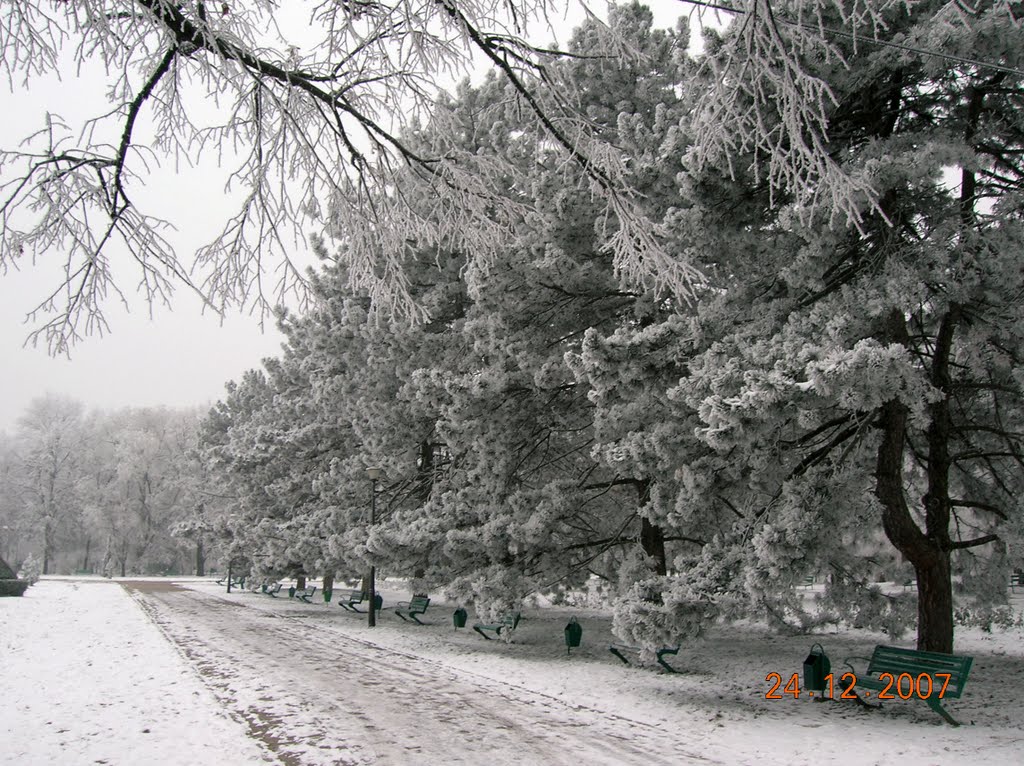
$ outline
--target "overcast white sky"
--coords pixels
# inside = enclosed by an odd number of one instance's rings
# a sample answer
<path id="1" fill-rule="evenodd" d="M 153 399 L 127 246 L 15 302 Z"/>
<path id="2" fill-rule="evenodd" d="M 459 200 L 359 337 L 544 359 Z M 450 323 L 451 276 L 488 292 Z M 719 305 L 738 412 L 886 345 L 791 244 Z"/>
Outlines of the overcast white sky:
<path id="1" fill-rule="evenodd" d="M 119 311 L 113 319 L 111 336 L 86 338 L 73 349 L 70 359 L 49 357 L 45 347 L 23 347 L 29 327 L 22 323 L 30 296 L 38 295 L 41 280 L 26 272 L 0 277 L 0 358 L 3 372 L 0 376 L 0 430 L 12 431 L 19 415 L 34 397 L 51 392 L 79 399 L 89 408 L 113 409 L 126 406 L 189 405 L 212 403 L 222 396 L 225 383 L 279 351 L 281 338 L 270 321 L 262 334 L 255 318 L 234 315 L 221 326 L 216 316 L 202 316 L 197 301 L 181 291 L 174 312 L 160 310 L 151 321 L 141 298 L 130 315 Z"/>

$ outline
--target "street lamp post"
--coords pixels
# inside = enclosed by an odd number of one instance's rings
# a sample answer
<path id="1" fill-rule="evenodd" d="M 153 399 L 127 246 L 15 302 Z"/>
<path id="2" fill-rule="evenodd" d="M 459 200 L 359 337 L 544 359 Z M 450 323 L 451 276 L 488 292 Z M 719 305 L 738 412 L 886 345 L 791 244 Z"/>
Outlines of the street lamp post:
<path id="1" fill-rule="evenodd" d="M 368 626 L 372 628 L 376 626 L 376 599 L 375 576 L 375 567 L 372 563 L 369 569 L 368 584 L 369 598 L 368 621 Z M 371 482 L 371 505 L 369 526 L 371 530 L 375 523 L 376 485 L 382 474 L 382 469 L 378 467 L 366 468 L 366 473 Z"/>

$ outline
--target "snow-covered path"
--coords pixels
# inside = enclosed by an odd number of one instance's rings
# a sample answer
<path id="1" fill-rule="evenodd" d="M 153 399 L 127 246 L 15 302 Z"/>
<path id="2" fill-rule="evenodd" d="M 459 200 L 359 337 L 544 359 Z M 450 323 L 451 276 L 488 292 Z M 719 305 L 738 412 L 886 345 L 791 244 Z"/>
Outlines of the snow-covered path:
<path id="1" fill-rule="evenodd" d="M 409 764 L 414 763 L 487 764 L 704 764 L 716 762 L 700 755 L 694 743 L 687 747 L 684 736 L 619 716 L 564 702 L 514 686 L 480 682 L 433 662 L 341 635 L 302 613 L 277 613 L 248 607 L 208 594 L 162 582 L 125 582 L 124 586 L 166 636 L 199 671 L 225 708 L 248 723 L 251 736 L 264 742 L 285 764 Z"/>

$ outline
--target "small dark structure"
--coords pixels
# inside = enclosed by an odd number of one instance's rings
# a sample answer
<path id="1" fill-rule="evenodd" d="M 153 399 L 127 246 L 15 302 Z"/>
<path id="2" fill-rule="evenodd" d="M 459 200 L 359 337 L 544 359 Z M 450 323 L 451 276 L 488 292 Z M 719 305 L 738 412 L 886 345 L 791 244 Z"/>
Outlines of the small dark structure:
<path id="1" fill-rule="evenodd" d="M 22 596 L 29 585 L 28 581 L 18 579 L 13 571 L 4 560 L 0 557 L 0 597 L 11 596 Z"/>
<path id="2" fill-rule="evenodd" d="M 564 629 L 565 641 L 567 648 L 567 655 L 571 653 L 571 648 L 577 648 L 581 645 L 582 627 L 578 622 L 576 617 L 571 617 L 569 622 Z"/>

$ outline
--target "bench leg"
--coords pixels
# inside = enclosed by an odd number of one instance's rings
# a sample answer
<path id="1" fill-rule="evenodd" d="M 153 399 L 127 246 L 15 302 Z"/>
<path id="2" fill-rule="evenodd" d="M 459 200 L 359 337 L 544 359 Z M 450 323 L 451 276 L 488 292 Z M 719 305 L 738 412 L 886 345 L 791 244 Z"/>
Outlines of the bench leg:
<path id="1" fill-rule="evenodd" d="M 881 703 L 873 704 L 868 703 L 857 693 L 855 688 L 854 693 L 854 701 L 856 701 L 858 705 L 870 709 L 874 709 L 881 708 Z M 839 681 L 840 688 L 844 694 L 851 684 L 848 680 L 844 682 L 841 678 Z M 846 699 L 841 696 L 837 699 Z"/>
<path id="2" fill-rule="evenodd" d="M 407 622 L 408 620 L 403 613 L 396 609 L 394 613 L 402 619 Z M 410 617 L 412 616 L 411 614 Z"/>
<path id="3" fill-rule="evenodd" d="M 415 614 L 409 613 L 409 617 L 418 624 L 421 625 L 425 625 L 418 618 Z"/>
<path id="4" fill-rule="evenodd" d="M 478 626 L 474 625 L 472 629 L 484 638 L 484 639 L 489 640 L 493 640 Z"/>
<path id="5" fill-rule="evenodd" d="M 663 667 L 667 672 L 672 673 L 678 673 L 672 666 L 670 666 L 663 656 L 663 655 L 667 653 L 662 651 L 657 653 L 657 663 Z M 675 652 L 671 652 L 670 654 L 675 654 Z"/>
<path id="6" fill-rule="evenodd" d="M 925 700 L 931 709 L 937 713 L 950 724 L 954 726 L 959 727 L 961 724 L 952 717 L 942 706 L 937 695 L 933 695 Z"/>
<path id="7" fill-rule="evenodd" d="M 618 650 L 614 647 L 609 647 L 609 651 L 618 658 L 625 664 L 630 665 L 629 660 Z"/>

